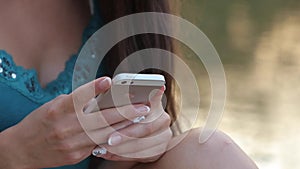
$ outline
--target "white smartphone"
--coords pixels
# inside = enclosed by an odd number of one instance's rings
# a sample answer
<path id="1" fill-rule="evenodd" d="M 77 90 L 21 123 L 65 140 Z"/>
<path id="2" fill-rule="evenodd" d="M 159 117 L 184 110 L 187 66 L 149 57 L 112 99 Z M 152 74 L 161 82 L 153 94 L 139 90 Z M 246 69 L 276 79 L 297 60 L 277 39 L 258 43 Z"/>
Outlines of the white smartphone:
<path id="1" fill-rule="evenodd" d="M 112 80 L 112 85 L 110 89 L 106 93 L 98 95 L 95 100 L 95 101 L 90 104 L 85 110 L 86 113 L 89 113 L 109 108 L 118 107 L 131 104 L 136 104 L 140 103 L 144 104 L 148 104 L 150 97 L 163 87 L 165 84 L 165 79 L 163 75 L 157 74 L 138 74 L 126 73 L 122 73 L 115 76 Z"/>

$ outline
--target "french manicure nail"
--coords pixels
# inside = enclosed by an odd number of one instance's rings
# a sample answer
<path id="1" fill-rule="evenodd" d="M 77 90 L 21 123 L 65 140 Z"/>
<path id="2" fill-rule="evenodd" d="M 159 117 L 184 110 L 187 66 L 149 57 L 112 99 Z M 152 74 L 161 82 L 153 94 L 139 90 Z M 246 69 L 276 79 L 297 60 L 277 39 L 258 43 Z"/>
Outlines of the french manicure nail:
<path id="1" fill-rule="evenodd" d="M 116 145 L 120 143 L 121 143 L 122 139 L 123 138 L 119 135 L 115 135 L 111 136 L 108 140 L 108 144 L 111 146 Z"/>
<path id="2" fill-rule="evenodd" d="M 141 117 L 137 117 L 131 122 L 135 123 L 139 123 L 147 118 L 144 116 L 139 116 Z"/>
<path id="3" fill-rule="evenodd" d="M 108 88 L 111 82 L 110 78 L 106 77 L 104 79 L 100 81 L 99 85 L 100 89 L 104 90 Z"/>
<path id="4" fill-rule="evenodd" d="M 95 148 L 92 152 L 92 155 L 96 156 L 101 155 L 105 155 L 107 153 L 107 149 L 103 147 L 99 147 Z"/>
<path id="5" fill-rule="evenodd" d="M 143 107 L 139 107 L 136 109 L 140 112 L 148 112 L 146 113 L 150 112 L 150 107 L 146 106 L 141 106 Z"/>

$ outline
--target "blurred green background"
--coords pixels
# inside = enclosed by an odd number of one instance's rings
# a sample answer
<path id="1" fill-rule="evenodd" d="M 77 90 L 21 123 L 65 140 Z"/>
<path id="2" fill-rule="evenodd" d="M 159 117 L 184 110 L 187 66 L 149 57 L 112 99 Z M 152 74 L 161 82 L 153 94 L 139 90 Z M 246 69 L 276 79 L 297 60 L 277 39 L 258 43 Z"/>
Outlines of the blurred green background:
<path id="1" fill-rule="evenodd" d="M 181 16 L 193 23 L 205 33 L 214 45 L 217 50 L 224 65 L 227 81 L 227 99 L 224 114 L 219 128 L 231 136 L 244 151 L 255 161 L 259 168 L 268 169 L 300 168 L 300 112 L 300 0 L 294 0 L 190 0 L 181 0 Z M 210 87 L 206 71 L 198 58 L 188 48 L 181 45 L 185 61 L 192 69 L 198 78 L 198 84 L 200 89 L 201 101 L 200 115 L 196 126 L 202 126 L 209 109 L 210 101 Z"/>

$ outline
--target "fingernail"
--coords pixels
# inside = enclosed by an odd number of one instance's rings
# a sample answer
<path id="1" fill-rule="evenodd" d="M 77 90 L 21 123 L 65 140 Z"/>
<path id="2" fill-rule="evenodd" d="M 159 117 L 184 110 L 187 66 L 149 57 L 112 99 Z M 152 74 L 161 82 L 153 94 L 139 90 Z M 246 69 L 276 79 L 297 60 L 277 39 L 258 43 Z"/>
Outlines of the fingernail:
<path id="1" fill-rule="evenodd" d="M 120 143 L 121 143 L 122 139 L 123 138 L 119 135 L 112 135 L 108 140 L 108 144 L 111 146 L 116 145 Z"/>
<path id="2" fill-rule="evenodd" d="M 157 91 L 156 96 L 158 96 L 163 95 L 166 89 L 166 87 L 164 86 L 160 88 L 161 89 Z"/>
<path id="3" fill-rule="evenodd" d="M 92 155 L 96 156 L 101 155 L 105 155 L 107 153 L 107 149 L 103 147 L 99 147 L 95 148 L 92 152 Z"/>
<path id="4" fill-rule="evenodd" d="M 163 88 L 162 86 L 160 90 L 164 92 L 166 89 L 166 87 L 164 85 Z"/>
<path id="5" fill-rule="evenodd" d="M 137 117 L 131 122 L 135 123 L 139 123 L 147 118 L 144 116 L 139 116 L 141 117 Z"/>
<path id="6" fill-rule="evenodd" d="M 106 90 L 108 87 L 109 89 L 109 87 L 111 83 L 111 82 L 110 78 L 106 77 L 104 79 L 99 82 L 99 86 L 101 90 Z"/>
<path id="7" fill-rule="evenodd" d="M 150 112 L 150 107 L 148 106 L 141 106 L 143 107 L 139 107 L 136 109 L 140 112 L 148 112 L 146 113 Z"/>

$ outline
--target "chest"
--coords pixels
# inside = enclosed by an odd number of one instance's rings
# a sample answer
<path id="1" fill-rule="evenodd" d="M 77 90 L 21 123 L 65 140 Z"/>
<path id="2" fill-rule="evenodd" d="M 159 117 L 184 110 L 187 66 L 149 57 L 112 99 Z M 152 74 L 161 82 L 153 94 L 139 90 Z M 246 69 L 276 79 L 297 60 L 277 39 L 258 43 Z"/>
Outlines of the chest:
<path id="1" fill-rule="evenodd" d="M 64 52 L 58 48 L 54 48 L 50 49 L 46 47 L 42 49 L 45 51 L 33 50 L 33 52 L 22 52 L 27 50 L 26 49 L 14 48 L 15 49 L 20 49 L 18 50 L 8 50 L 11 48 L 7 47 L 6 46 L 5 50 L 10 54 L 15 65 L 23 67 L 26 71 L 32 69 L 36 71 L 38 80 L 41 86 L 44 87 L 50 82 L 57 78 L 57 77 L 61 71 L 62 72 L 65 68 L 65 64 L 67 60 L 71 57 L 72 53 L 73 52 Z"/>
<path id="2" fill-rule="evenodd" d="M 56 78 L 60 72 L 64 70 L 65 63 L 71 56 L 73 54 L 77 53 L 82 43 L 82 34 L 84 29 L 87 25 L 90 17 L 88 8 L 87 1 L 80 1 L 75 3 L 72 1 L 65 1 L 61 2 L 55 1 L 36 1 L 33 3 L 26 3 L 22 1 L 10 1 L 11 3 L 6 4 L 5 8 L 1 8 L 5 5 L 0 5 L 0 18 L 1 22 L 0 31 L 0 50 L 4 50 L 11 55 L 16 65 L 24 67 L 26 69 L 33 69 L 37 72 L 38 80 L 43 87 L 48 83 Z"/>

